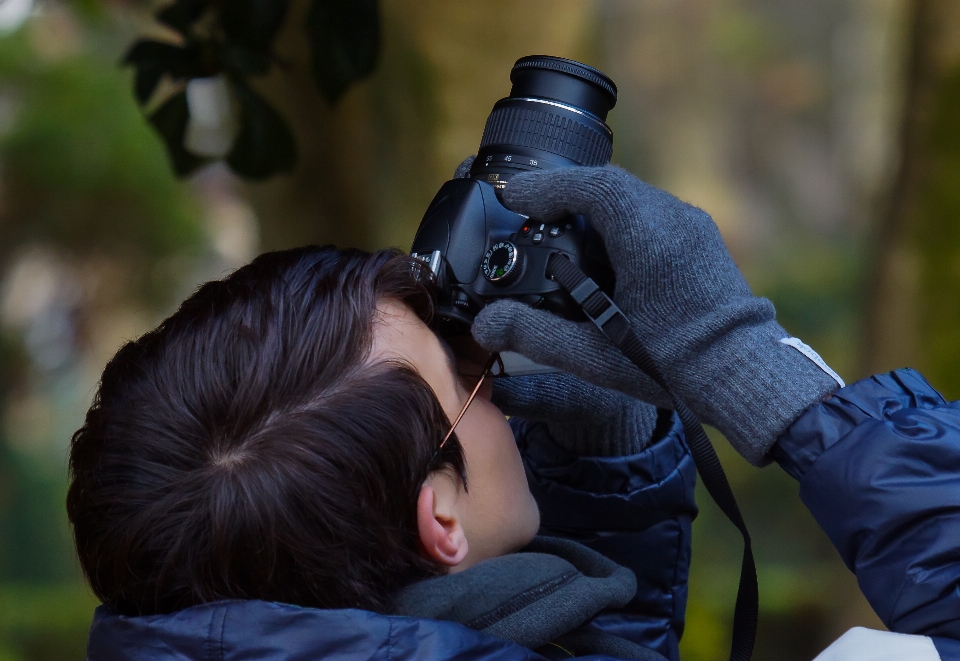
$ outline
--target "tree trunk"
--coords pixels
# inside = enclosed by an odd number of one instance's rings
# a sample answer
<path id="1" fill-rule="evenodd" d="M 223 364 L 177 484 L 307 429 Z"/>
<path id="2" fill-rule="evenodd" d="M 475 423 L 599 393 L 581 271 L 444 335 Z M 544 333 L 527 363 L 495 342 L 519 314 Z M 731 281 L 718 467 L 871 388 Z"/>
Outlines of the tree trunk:
<path id="1" fill-rule="evenodd" d="M 274 249 L 309 243 L 327 243 L 371 249 L 389 246 L 408 248 L 424 211 L 439 187 L 463 158 L 476 153 L 486 118 L 495 100 L 509 94 L 509 72 L 515 59 L 540 52 L 583 58 L 593 22 L 593 3 L 576 0 L 554 0 L 548 3 L 513 3 L 500 0 L 484 3 L 452 3 L 447 0 L 382 0 L 382 51 L 373 77 L 351 88 L 334 108 L 321 98 L 311 78 L 308 48 L 302 26 L 310 0 L 293 0 L 290 15 L 276 43 L 282 65 L 257 85 L 293 127 L 299 150 L 299 161 L 294 173 L 247 187 L 261 221 L 261 248 Z"/>
<path id="2" fill-rule="evenodd" d="M 960 397 L 960 4 L 946 0 L 913 0 L 911 21 L 911 51 L 907 70 L 901 140 L 901 162 L 886 204 L 886 210 L 874 236 L 866 321 L 863 363 L 864 373 L 874 373 L 906 366 L 916 367 L 950 398 Z"/>

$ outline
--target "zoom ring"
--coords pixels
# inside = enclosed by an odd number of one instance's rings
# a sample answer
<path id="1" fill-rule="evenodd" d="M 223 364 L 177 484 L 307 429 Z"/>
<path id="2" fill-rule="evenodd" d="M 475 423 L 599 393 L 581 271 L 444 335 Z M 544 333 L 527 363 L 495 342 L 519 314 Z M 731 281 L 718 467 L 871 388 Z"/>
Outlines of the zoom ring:
<path id="1" fill-rule="evenodd" d="M 489 116 L 480 145 L 481 149 L 491 145 L 513 145 L 546 151 L 587 166 L 603 165 L 609 162 L 612 154 L 612 140 L 601 132 L 572 119 L 552 113 L 525 108 L 508 107 L 495 109 Z"/>

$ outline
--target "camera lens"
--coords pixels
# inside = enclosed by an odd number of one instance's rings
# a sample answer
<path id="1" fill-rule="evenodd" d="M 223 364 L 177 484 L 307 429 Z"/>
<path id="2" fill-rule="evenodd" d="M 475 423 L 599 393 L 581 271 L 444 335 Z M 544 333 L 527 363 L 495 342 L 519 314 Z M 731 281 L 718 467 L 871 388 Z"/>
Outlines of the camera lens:
<path id="1" fill-rule="evenodd" d="M 617 90 L 610 78 L 592 67 L 567 59 L 548 56 L 530 56 L 518 59 L 511 72 L 512 89 L 510 95 L 496 103 L 487 121 L 478 155 L 470 175 L 502 189 L 511 175 L 527 170 L 584 165 L 596 166 L 608 163 L 612 153 L 612 132 L 605 122 L 607 114 L 616 104 Z"/>

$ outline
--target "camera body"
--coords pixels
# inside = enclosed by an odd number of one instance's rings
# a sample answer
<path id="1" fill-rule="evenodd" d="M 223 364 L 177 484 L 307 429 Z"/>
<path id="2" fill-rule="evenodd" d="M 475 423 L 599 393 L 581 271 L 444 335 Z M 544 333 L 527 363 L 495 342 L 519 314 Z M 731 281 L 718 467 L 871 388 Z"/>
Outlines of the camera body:
<path id="1" fill-rule="evenodd" d="M 488 118 L 478 155 L 467 178 L 450 180 L 441 187 L 425 213 L 410 252 L 430 265 L 440 291 L 439 312 L 441 334 L 454 335 L 466 332 L 478 312 L 490 301 L 509 297 L 572 319 L 584 318 L 577 304 L 560 286 L 546 275 L 547 260 L 552 253 L 563 253 L 612 296 L 616 281 L 601 238 L 583 215 L 572 215 L 546 223 L 506 209 L 500 196 L 512 176 L 526 171 L 608 163 L 612 152 L 612 133 L 605 123 L 606 114 L 616 102 L 616 87 L 603 73 L 579 63 L 549 56 L 531 56 L 519 59 L 511 72 L 512 89 L 509 97 L 499 100 Z"/>

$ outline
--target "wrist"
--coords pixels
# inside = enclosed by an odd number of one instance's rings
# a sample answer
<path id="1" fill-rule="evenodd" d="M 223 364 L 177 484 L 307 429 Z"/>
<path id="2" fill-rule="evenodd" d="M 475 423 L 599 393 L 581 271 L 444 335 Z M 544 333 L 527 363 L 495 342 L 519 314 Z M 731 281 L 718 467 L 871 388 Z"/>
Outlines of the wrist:
<path id="1" fill-rule="evenodd" d="M 788 345 L 781 341 L 791 336 L 773 319 L 757 323 L 742 324 L 729 330 L 707 344 L 703 343 L 666 368 L 667 377 L 679 396 L 700 416 L 702 421 L 717 428 L 738 452 L 754 465 L 769 463 L 768 452 L 783 432 L 812 405 L 822 400 L 841 386 L 826 365 L 812 349 L 802 352 L 793 341 Z"/>

